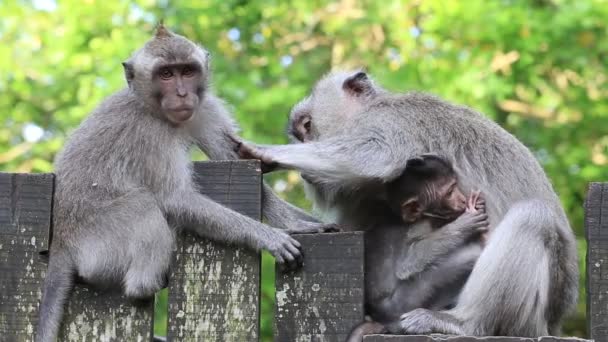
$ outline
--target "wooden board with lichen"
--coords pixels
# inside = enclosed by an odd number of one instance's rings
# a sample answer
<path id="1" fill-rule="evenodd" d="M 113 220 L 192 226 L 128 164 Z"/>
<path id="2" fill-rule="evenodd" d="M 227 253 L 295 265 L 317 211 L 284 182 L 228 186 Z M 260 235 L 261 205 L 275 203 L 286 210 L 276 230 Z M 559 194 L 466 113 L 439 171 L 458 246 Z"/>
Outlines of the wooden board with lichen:
<path id="1" fill-rule="evenodd" d="M 128 341 L 139 342 L 150 341 L 150 335 L 152 331 L 154 305 L 152 299 L 135 303 L 130 301 L 120 293 L 101 292 L 79 284 L 72 293 L 66 309 L 58 341 L 68 342 L 95 341 L 103 342 L 120 341 Z"/>
<path id="2" fill-rule="evenodd" d="M 51 206 L 53 191 L 53 174 L 18 174 L 0 173 L 0 339 L 4 341 L 32 341 L 36 327 L 39 304 L 45 272 L 47 267 L 39 253 L 48 249 L 48 238 L 51 219 Z"/>
<path id="3" fill-rule="evenodd" d="M 246 249 L 212 243 L 190 235 L 180 236 L 171 273 L 169 286 L 168 341 L 257 341 L 259 334 L 259 302 L 260 258 L 259 254 Z M 261 173 L 259 163 L 251 161 L 196 163 L 194 167 L 195 179 L 202 193 L 216 201 L 257 220 L 261 220 Z"/>
<path id="4" fill-rule="evenodd" d="M 364 320 L 364 241 L 362 232 L 351 232 L 347 233 L 293 235 L 301 243 L 304 256 L 303 268 L 294 272 L 284 273 L 277 269 L 276 276 L 276 296 L 275 341 L 332 341 L 341 342 L 345 340 L 352 328 Z"/>
<path id="5" fill-rule="evenodd" d="M 587 292 L 587 317 L 588 333 L 591 338 L 598 342 L 608 342 L 608 183 L 590 183 L 585 204 L 585 229 L 587 241 L 587 284 L 586 288 Z"/>

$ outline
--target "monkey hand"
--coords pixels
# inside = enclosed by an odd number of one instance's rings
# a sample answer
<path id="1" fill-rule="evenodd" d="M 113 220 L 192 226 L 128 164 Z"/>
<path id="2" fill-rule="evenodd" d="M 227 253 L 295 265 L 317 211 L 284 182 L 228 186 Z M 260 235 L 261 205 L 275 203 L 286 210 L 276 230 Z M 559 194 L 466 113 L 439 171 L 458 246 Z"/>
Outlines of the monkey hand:
<path id="1" fill-rule="evenodd" d="M 257 159 L 261 161 L 262 172 L 265 173 L 272 172 L 278 168 L 278 164 L 270 157 L 264 153 L 264 148 L 240 141 L 240 142 L 236 144 L 235 151 L 241 159 Z"/>
<path id="2" fill-rule="evenodd" d="M 276 228 L 272 228 L 272 235 L 264 241 L 262 247 L 271 253 L 279 264 L 282 264 L 285 270 L 292 270 L 301 267 L 303 260 L 303 256 L 301 250 L 301 244 L 284 231 Z"/>
<path id="3" fill-rule="evenodd" d="M 488 215 L 483 211 L 479 211 L 475 209 L 471 210 L 468 209 L 454 221 L 445 227 L 455 232 L 462 235 L 466 239 L 487 232 L 489 226 Z"/>
<path id="4" fill-rule="evenodd" d="M 479 211 L 485 213 L 486 211 L 486 204 L 485 200 L 481 194 L 481 190 L 476 190 L 471 193 L 468 200 L 467 201 L 467 210 L 472 211 Z"/>
<path id="5" fill-rule="evenodd" d="M 423 308 L 418 308 L 401 315 L 399 322 L 400 334 L 419 335 L 427 335 L 440 332 L 435 325 L 436 320 L 434 312 Z"/>
<path id="6" fill-rule="evenodd" d="M 326 233 L 333 233 L 342 231 L 336 224 L 333 224 L 314 222 L 299 220 L 297 228 L 289 228 L 284 231 L 290 234 L 305 234 Z"/>

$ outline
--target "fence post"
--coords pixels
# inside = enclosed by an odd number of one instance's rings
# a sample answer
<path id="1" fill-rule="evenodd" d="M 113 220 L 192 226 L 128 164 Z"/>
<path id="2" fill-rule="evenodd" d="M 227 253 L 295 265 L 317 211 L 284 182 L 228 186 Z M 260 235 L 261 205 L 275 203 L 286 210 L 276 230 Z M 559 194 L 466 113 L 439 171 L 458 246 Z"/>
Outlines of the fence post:
<path id="1" fill-rule="evenodd" d="M 276 274 L 276 298 L 275 341 L 330 341 L 343 342 L 354 326 L 362 322 L 364 318 L 364 245 L 363 232 L 350 232 L 348 233 L 314 234 L 293 235 L 301 243 L 304 256 L 304 267 L 294 272 L 284 273 L 278 268 Z"/>
<path id="2" fill-rule="evenodd" d="M 597 342 L 608 342 L 608 183 L 591 183 L 588 188 L 588 192 L 585 204 L 585 231 L 587 242 L 587 258 L 586 262 L 587 268 L 587 284 L 586 288 L 587 298 L 587 319 L 588 333 L 589 337 Z"/>
<path id="3" fill-rule="evenodd" d="M 48 239 L 51 220 L 51 215 L 53 188 L 53 174 L 20 174 L 0 173 L 0 339 L 4 341 L 32 341 L 36 329 L 38 312 L 38 306 L 41 296 L 42 286 L 47 266 L 42 260 L 40 252 L 48 249 Z"/>
<path id="4" fill-rule="evenodd" d="M 244 248 L 220 245 L 197 237 L 187 235 L 180 237 L 171 273 L 169 286 L 168 341 L 257 341 L 259 337 L 259 313 L 260 255 Z M 257 220 L 261 220 L 261 196 L 262 182 L 259 161 L 212 161 L 194 164 L 195 181 L 202 193 L 222 204 Z"/>

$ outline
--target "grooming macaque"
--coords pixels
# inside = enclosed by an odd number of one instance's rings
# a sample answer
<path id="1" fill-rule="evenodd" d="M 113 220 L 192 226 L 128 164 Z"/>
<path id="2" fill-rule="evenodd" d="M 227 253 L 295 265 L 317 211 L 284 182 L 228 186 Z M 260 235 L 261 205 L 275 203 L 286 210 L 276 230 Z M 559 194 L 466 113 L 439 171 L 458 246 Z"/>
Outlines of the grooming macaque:
<path id="1" fill-rule="evenodd" d="M 54 227 L 48 272 L 45 281 L 36 338 L 38 342 L 55 341 L 58 332 L 64 305 L 76 275 L 89 284 L 122 289 L 128 297 L 139 298 L 151 296 L 165 285 L 177 227 L 184 227 L 205 238 L 248 247 L 257 251 L 265 248 L 281 263 L 294 268 L 302 262 L 299 243 L 286 232 L 311 232 L 323 230 L 326 226 L 294 207 L 280 200 L 268 188 L 264 188 L 264 212 L 271 224 L 288 230 L 272 228 L 229 209 L 200 194 L 193 184 L 189 148 L 196 144 L 212 159 L 235 159 L 234 145 L 228 136 L 234 133 L 236 128 L 222 102 L 209 89 L 210 70 L 208 52 L 186 39 L 171 32 L 161 25 L 153 38 L 123 64 L 128 87 L 106 98 L 74 132 L 57 158 L 55 165 L 56 181 L 53 220 Z"/>
<path id="2" fill-rule="evenodd" d="M 449 162 L 440 156 L 425 155 L 409 160 L 401 176 L 386 185 L 388 203 L 403 221 L 397 224 L 372 227 L 365 232 L 366 257 L 365 263 L 366 299 L 366 311 L 372 320 L 363 323 L 353 330 L 347 341 L 352 342 L 361 341 L 365 334 L 384 333 L 391 331 L 386 325 L 394 324 L 402 313 L 421 308 L 438 310 L 453 307 L 456 303 L 457 297 L 482 250 L 480 236 L 488 227 L 485 205 L 478 192 L 473 192 L 467 199 L 459 187 L 456 174 Z M 389 245 L 397 246 L 394 241 L 402 242 L 398 248 L 382 248 Z"/>
<path id="3" fill-rule="evenodd" d="M 269 166 L 299 170 L 308 184 L 316 209 L 332 216 L 339 226 L 361 229 L 392 226 L 399 217 L 390 211 L 388 201 L 381 196 L 384 184 L 398 178 L 408 160 L 420 154 L 431 153 L 446 156 L 456 171 L 463 191 L 468 194 L 474 186 L 483 192 L 490 223 L 486 244 L 461 292 L 454 308 L 439 311 L 420 308 L 402 314 L 392 326 L 393 332 L 413 334 L 442 333 L 446 334 L 528 336 L 559 335 L 562 318 L 575 306 L 578 292 L 578 268 L 575 238 L 558 198 L 544 172 L 530 151 L 514 137 L 495 123 L 470 109 L 445 102 L 429 95 L 417 93 L 392 93 L 378 86 L 364 72 L 335 72 L 320 80 L 309 95 L 293 108 L 289 125 L 294 144 L 282 146 L 260 146 L 244 143 L 237 147 L 241 156 L 257 158 Z M 388 238 L 385 245 L 367 247 L 369 253 L 375 253 L 374 249 L 399 249 L 403 242 Z M 384 288 L 371 289 L 370 298 L 382 297 Z M 405 255 L 395 262 L 406 266 Z"/>

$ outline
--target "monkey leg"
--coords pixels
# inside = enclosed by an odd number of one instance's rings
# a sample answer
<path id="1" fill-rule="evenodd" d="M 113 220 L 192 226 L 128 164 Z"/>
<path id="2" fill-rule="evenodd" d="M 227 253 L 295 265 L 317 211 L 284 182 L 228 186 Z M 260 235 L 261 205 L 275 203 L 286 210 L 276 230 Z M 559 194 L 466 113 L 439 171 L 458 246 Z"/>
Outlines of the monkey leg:
<path id="1" fill-rule="evenodd" d="M 170 265 L 174 243 L 174 230 L 170 228 L 160 210 L 156 208 L 137 221 L 138 229 L 134 229 L 132 242 L 129 246 L 129 253 L 131 262 L 125 275 L 123 283 L 125 294 L 129 297 L 136 299 L 149 297 L 167 285 L 167 273 Z"/>
<path id="2" fill-rule="evenodd" d="M 144 192 L 133 192 L 122 197 L 107 207 L 100 208 L 90 221 L 90 225 L 86 227 L 86 234 L 77 250 L 76 257 L 76 262 L 78 274 L 86 282 L 96 286 L 116 288 L 121 282 L 126 295 L 133 298 L 149 297 L 164 286 L 174 243 L 174 232 L 169 226 L 163 214 L 151 196 Z"/>
<path id="3" fill-rule="evenodd" d="M 550 305 L 549 301 L 560 301 L 559 296 L 550 296 L 555 288 L 551 281 L 564 276 L 559 273 L 564 271 L 555 268 L 557 255 L 563 249 L 564 237 L 560 235 L 563 230 L 559 216 L 543 202 L 538 200 L 530 200 L 517 203 L 509 210 L 501 223 L 496 227 L 462 291 L 455 309 L 441 312 L 419 309 L 403 314 L 400 321 L 400 327 L 403 332 L 414 334 L 440 333 L 449 334 L 522 336 L 536 337 L 549 334 L 547 314 Z"/>

